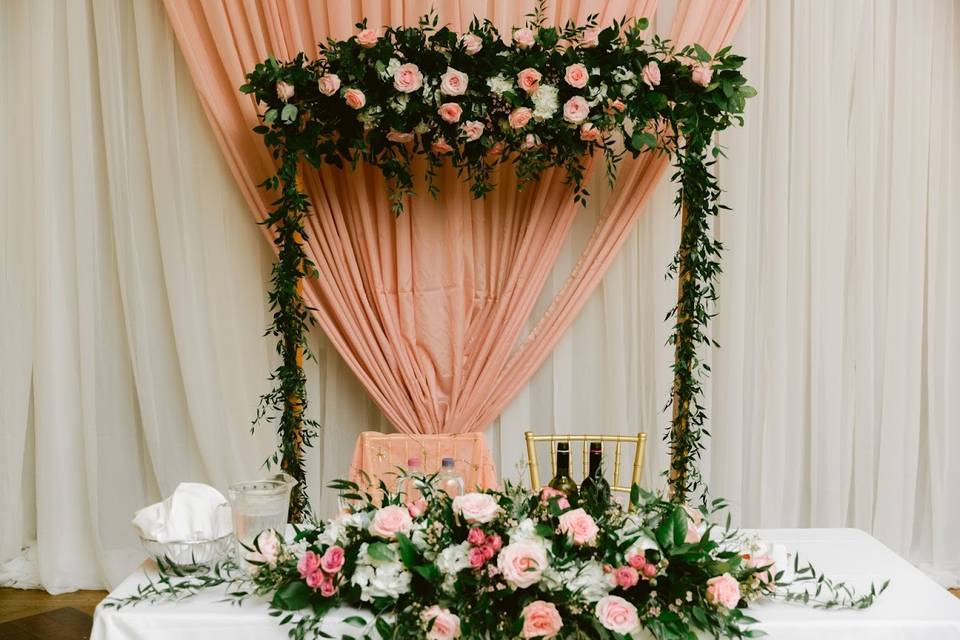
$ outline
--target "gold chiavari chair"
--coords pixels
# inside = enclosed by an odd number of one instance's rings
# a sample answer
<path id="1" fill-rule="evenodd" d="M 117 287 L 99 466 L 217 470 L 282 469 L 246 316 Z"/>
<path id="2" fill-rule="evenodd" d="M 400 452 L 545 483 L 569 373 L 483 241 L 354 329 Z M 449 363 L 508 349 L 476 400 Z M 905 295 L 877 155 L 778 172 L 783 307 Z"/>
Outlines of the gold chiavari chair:
<path id="1" fill-rule="evenodd" d="M 613 466 L 613 481 L 610 485 L 611 491 L 629 494 L 633 484 L 640 484 L 647 434 L 642 432 L 635 435 L 583 435 L 571 434 L 537 435 L 527 430 L 525 436 L 531 485 L 533 491 L 539 491 L 541 487 L 537 457 L 536 442 L 550 442 L 551 478 L 556 474 L 556 446 L 558 442 L 565 442 L 569 444 L 576 442 L 582 443 L 582 468 L 584 479 L 588 473 L 588 447 L 590 442 L 615 443 Z M 622 445 L 633 443 L 635 447 L 630 483 L 626 485 L 621 484 Z"/>

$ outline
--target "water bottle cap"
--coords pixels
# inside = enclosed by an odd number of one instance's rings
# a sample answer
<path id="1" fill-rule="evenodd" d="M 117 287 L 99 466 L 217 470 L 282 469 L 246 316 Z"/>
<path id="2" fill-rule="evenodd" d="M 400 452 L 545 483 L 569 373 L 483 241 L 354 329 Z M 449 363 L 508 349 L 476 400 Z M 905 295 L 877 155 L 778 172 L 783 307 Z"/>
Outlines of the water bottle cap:
<path id="1" fill-rule="evenodd" d="M 445 468 L 451 468 L 455 466 L 455 460 L 452 458 L 443 458 L 442 461 L 442 467 Z"/>
<path id="2" fill-rule="evenodd" d="M 408 467 L 419 467 L 421 466 L 421 462 L 420 458 L 416 457 L 413 457 L 408 459 L 407 464 Z"/>

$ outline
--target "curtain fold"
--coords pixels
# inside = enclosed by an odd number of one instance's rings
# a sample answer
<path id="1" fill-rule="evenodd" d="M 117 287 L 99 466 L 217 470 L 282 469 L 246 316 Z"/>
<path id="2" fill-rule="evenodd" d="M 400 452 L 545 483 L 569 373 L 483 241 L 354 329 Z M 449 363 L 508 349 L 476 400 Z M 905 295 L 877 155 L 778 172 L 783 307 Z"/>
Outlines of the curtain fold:
<path id="1" fill-rule="evenodd" d="M 497 172 L 498 191 L 483 201 L 472 202 L 467 188 L 449 167 L 441 172 L 438 200 L 424 195 L 410 200 L 403 216 L 391 214 L 382 179 L 368 166 L 351 172 L 306 169 L 305 185 L 314 207 L 308 220 L 308 253 L 317 266 L 320 278 L 307 282 L 306 295 L 323 330 L 396 429 L 411 433 L 452 433 L 480 430 L 489 425 L 523 386 L 559 339 L 600 279 L 667 162 L 646 156 L 624 164 L 612 208 L 601 220 L 568 283 L 532 331 L 518 344 L 538 297 L 578 212 L 558 170 L 546 172 L 541 181 L 519 193 L 509 169 Z M 252 129 L 257 123 L 253 100 L 237 91 L 246 71 L 271 54 L 288 60 L 301 50 L 317 56 L 316 44 L 328 37 L 345 38 L 364 17 L 370 25 L 411 25 L 432 6 L 424 1 L 317 5 L 306 2 L 206 3 L 165 0 L 165 5 L 211 122 L 255 216 L 262 220 L 270 194 L 257 194 L 254 185 L 270 174 L 269 158 Z M 681 45 L 695 40 L 717 49 L 736 27 L 746 2 L 681 2 L 671 33 Z M 462 31 L 474 14 L 492 19 L 506 33 L 534 8 L 532 1 L 511 4 L 475 2 L 464 6 L 440 5 L 439 19 Z M 597 12 L 602 23 L 623 15 L 652 16 L 657 4 L 651 0 L 549 4 L 557 24 Z"/>

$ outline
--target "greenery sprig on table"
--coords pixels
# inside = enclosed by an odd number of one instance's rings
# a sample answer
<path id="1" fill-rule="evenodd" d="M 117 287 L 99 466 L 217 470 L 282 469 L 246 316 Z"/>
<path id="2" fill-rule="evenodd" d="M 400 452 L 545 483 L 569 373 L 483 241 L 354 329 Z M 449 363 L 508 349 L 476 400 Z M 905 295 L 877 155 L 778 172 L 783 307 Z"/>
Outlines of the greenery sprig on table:
<path id="1" fill-rule="evenodd" d="M 521 188 L 537 181 L 547 168 L 562 170 L 576 202 L 586 203 L 585 177 L 590 156 L 602 155 L 611 184 L 623 155 L 649 152 L 673 157 L 685 223 L 681 245 L 670 269 L 680 281 L 672 343 L 677 351 L 671 402 L 676 407 L 670 433 L 673 496 L 680 503 L 701 484 L 696 469 L 706 417 L 700 401 L 700 376 L 707 370 L 696 355 L 699 347 L 710 343 L 705 330 L 711 316 L 721 245 L 710 238 L 710 220 L 719 210 L 719 189 L 709 166 L 719 150 L 712 144 L 716 133 L 741 122 L 746 99 L 756 94 L 739 71 L 744 59 L 725 48 L 713 54 L 698 45 L 677 48 L 656 36 L 646 40 L 647 19 L 623 19 L 601 29 L 594 14 L 582 25 L 547 26 L 543 2 L 525 24 L 504 37 L 489 20 L 474 19 L 463 35 L 439 24 L 436 15 L 424 16 L 416 27 L 374 30 L 364 21 L 357 24 L 358 35 L 321 44 L 315 60 L 302 53 L 286 63 L 270 58 L 255 67 L 240 90 L 253 95 L 262 111 L 262 123 L 255 128 L 279 164 L 279 172 L 261 185 L 282 192 L 267 223 L 277 230 L 280 256 L 271 297 L 280 315 L 271 329 L 279 335 L 284 366 L 275 373 L 278 386 L 264 404 L 277 409 L 285 397 L 306 402 L 297 372 L 286 367 L 291 346 L 304 345 L 305 304 L 293 284 L 308 273 L 301 219 L 310 204 L 294 178 L 301 163 L 311 166 L 355 167 L 361 162 L 377 167 L 387 180 L 389 199 L 398 215 L 414 192 L 414 159 L 423 158 L 427 192 L 437 195 L 436 176 L 444 161 L 451 163 L 479 198 L 491 191 L 496 167 L 511 164 Z M 285 461 L 291 429 L 285 417 L 297 413 L 287 408 L 280 426 Z"/>
<path id="2" fill-rule="evenodd" d="M 874 587 L 860 597 L 846 584 L 832 582 L 808 566 L 789 579 L 764 542 L 712 522 L 725 505 L 719 500 L 697 512 L 634 487 L 629 510 L 612 501 L 572 503 L 564 494 L 546 487 L 538 494 L 507 482 L 503 490 L 450 497 L 423 478 L 416 500 L 381 486 L 371 494 L 344 480 L 331 485 L 351 506 L 335 518 L 301 527 L 287 541 L 268 529 L 249 550 L 250 574 L 240 571 L 232 560 L 216 567 L 210 576 L 175 576 L 167 569 L 132 596 L 108 602 L 106 606 L 126 606 L 146 601 L 177 600 L 216 586 L 236 603 L 254 597 L 268 600 L 272 615 L 289 628 L 291 639 L 331 637 L 327 613 L 346 608 L 359 612 L 342 622 L 357 631 L 340 637 L 437 640 L 501 638 L 535 638 L 624 640 L 644 629 L 658 639 L 687 640 L 699 632 L 713 637 L 736 638 L 757 636 L 748 606 L 761 599 L 774 598 L 828 608 L 862 608 L 870 606 L 886 586 Z M 794 588 L 807 583 L 816 585 L 814 595 Z"/>

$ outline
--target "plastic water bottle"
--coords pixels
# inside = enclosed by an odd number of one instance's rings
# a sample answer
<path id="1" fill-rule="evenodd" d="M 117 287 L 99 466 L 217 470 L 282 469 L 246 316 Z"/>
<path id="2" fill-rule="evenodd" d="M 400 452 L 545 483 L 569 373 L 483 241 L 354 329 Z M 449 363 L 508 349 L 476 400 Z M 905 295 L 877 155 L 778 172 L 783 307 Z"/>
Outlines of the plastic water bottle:
<path id="1" fill-rule="evenodd" d="M 442 461 L 442 468 L 436 478 L 436 485 L 437 489 L 444 491 L 453 498 L 464 494 L 465 488 L 465 483 L 463 477 L 455 471 L 455 462 L 453 458 L 444 458 Z"/>
<path id="2" fill-rule="evenodd" d="M 406 474 L 403 478 L 399 490 L 404 494 L 403 499 L 408 503 L 414 502 L 422 497 L 422 493 L 420 489 L 422 482 L 423 470 L 420 458 L 413 457 L 408 459 L 407 464 Z"/>

